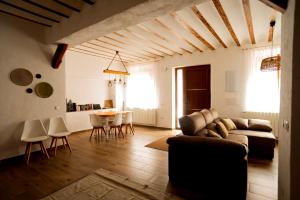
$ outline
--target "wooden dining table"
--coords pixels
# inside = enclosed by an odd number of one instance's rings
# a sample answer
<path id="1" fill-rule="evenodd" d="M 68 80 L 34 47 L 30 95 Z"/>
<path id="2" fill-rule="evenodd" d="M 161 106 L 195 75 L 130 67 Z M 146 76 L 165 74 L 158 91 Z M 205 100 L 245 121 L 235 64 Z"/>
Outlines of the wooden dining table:
<path id="1" fill-rule="evenodd" d="M 125 113 L 134 112 L 132 111 L 107 111 L 103 112 L 95 112 L 96 115 L 104 117 L 112 117 L 118 114 L 127 114 Z"/>

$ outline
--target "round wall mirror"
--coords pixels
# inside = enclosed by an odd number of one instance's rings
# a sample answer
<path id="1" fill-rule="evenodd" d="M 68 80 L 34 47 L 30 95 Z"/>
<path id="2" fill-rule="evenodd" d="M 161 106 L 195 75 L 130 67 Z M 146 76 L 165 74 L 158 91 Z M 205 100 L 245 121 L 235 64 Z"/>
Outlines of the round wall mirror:
<path id="1" fill-rule="evenodd" d="M 27 86 L 32 83 L 33 79 L 33 75 L 32 74 L 29 70 L 23 68 L 19 68 L 14 70 L 10 73 L 10 78 L 13 83 L 20 86 Z"/>
<path id="2" fill-rule="evenodd" d="M 36 95 L 42 98 L 46 98 L 50 97 L 53 93 L 53 89 L 51 85 L 49 83 L 45 82 L 42 82 L 38 84 L 35 87 L 35 91 Z"/>

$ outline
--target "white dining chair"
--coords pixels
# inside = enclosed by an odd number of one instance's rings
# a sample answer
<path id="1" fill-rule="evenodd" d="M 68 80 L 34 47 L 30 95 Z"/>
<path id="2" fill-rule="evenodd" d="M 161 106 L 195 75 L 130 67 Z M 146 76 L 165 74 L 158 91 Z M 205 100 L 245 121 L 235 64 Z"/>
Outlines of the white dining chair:
<path id="1" fill-rule="evenodd" d="M 94 132 L 97 134 L 97 138 L 99 138 L 99 130 L 101 131 L 101 133 L 100 131 L 101 137 L 103 132 L 106 136 L 105 126 L 107 125 L 107 121 L 106 117 L 95 115 L 97 114 L 90 114 L 90 122 L 93 128 L 92 131 L 90 135 L 90 141 Z"/>
<path id="2" fill-rule="evenodd" d="M 124 117 L 122 123 L 122 127 L 126 126 L 125 127 L 126 134 L 127 136 L 128 130 L 129 127 L 131 132 L 134 136 L 135 129 L 134 131 L 133 122 L 133 114 L 132 112 L 128 112 L 124 114 Z"/>
<path id="3" fill-rule="evenodd" d="M 51 118 L 49 119 L 48 128 L 48 134 L 52 139 L 50 147 L 50 150 L 52 150 L 53 143 L 55 145 L 54 148 L 54 155 L 56 155 L 57 149 L 57 140 L 60 139 L 62 140 L 63 146 L 65 149 L 65 145 L 67 146 L 70 152 L 72 152 L 70 145 L 67 139 L 67 135 L 68 137 L 71 133 L 66 126 L 66 124 L 63 118 L 61 117 L 54 117 L 56 118 Z"/>
<path id="4" fill-rule="evenodd" d="M 109 134 L 111 134 L 111 131 L 114 130 L 115 136 L 116 138 L 117 136 L 117 132 L 119 136 L 121 134 L 124 139 L 124 135 L 122 131 L 122 114 L 120 113 L 117 114 L 116 114 L 113 121 L 108 123 L 110 124 L 109 125 L 110 129 L 109 130 Z"/>
<path id="5" fill-rule="evenodd" d="M 25 153 L 25 157 L 27 165 L 29 165 L 29 162 L 31 153 L 32 145 L 35 144 L 39 144 L 42 152 L 44 153 L 49 160 L 49 155 L 45 147 L 44 146 L 43 141 L 48 139 L 47 133 L 45 128 L 40 120 L 28 120 L 24 122 L 24 125 L 21 138 L 21 141 L 27 143 Z"/>

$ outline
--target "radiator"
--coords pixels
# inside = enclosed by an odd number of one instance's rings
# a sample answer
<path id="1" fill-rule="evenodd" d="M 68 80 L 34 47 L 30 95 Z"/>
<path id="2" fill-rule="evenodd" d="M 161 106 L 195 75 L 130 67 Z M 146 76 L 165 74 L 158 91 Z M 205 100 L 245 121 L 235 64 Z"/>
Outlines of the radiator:
<path id="1" fill-rule="evenodd" d="M 133 111 L 133 122 L 134 124 L 145 125 L 156 126 L 156 109 L 142 109 L 134 108 L 130 108 L 125 110 L 129 110 Z"/>
<path id="2" fill-rule="evenodd" d="M 242 115 L 243 118 L 254 119 L 262 119 L 269 120 L 271 123 L 273 130 L 274 131 L 272 131 L 276 138 L 278 138 L 279 134 L 279 113 L 260 112 L 259 112 L 243 112 Z"/>

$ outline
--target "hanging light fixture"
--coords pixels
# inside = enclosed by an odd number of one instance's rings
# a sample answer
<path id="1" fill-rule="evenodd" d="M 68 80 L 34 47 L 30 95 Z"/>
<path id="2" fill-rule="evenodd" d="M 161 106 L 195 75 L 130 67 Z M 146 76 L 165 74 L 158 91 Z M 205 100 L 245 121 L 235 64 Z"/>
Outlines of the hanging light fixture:
<path id="1" fill-rule="evenodd" d="M 114 74 L 115 76 L 114 80 L 113 81 L 114 84 L 118 83 L 117 82 L 117 75 L 119 75 L 120 76 L 119 81 L 119 83 L 122 83 L 121 75 L 122 76 L 123 74 L 124 78 L 124 84 L 125 82 L 125 76 L 131 75 L 130 74 L 127 69 L 121 57 L 120 56 L 118 51 L 116 51 L 116 53 L 113 58 L 110 62 L 108 66 L 104 71 L 103 69 L 103 73 L 109 74 L 109 79 L 108 86 L 111 87 L 112 85 L 112 81 L 110 79 L 110 74 Z M 113 70 L 109 69 L 111 65 L 115 59 L 116 56 L 118 56 L 123 66 L 124 70 L 125 71 Z M 125 83 L 124 85 L 126 85 Z"/>
<path id="2" fill-rule="evenodd" d="M 273 19 L 270 23 L 270 25 L 272 33 L 272 39 L 271 37 L 272 43 L 271 56 L 266 58 L 262 60 L 261 65 L 261 66 L 260 70 L 264 72 L 275 71 L 279 71 L 280 69 L 280 62 L 281 58 L 280 55 L 273 56 L 273 40 L 274 28 L 276 21 L 274 20 Z"/>

